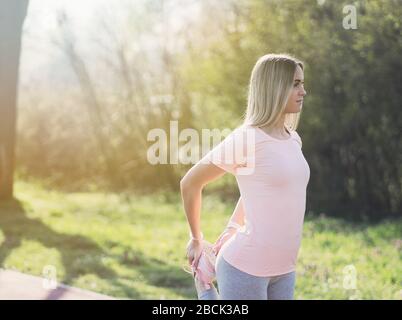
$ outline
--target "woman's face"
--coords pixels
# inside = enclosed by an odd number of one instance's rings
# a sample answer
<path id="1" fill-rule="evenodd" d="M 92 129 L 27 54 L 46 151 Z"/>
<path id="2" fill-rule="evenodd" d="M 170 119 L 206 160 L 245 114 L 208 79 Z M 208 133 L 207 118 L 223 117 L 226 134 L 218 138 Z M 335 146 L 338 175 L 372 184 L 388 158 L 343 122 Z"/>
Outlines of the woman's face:
<path id="1" fill-rule="evenodd" d="M 301 67 L 298 65 L 295 72 L 293 84 L 293 89 L 290 96 L 288 101 L 284 112 L 287 113 L 297 113 L 301 111 L 304 96 L 306 95 L 306 91 L 304 89 L 304 73 Z"/>

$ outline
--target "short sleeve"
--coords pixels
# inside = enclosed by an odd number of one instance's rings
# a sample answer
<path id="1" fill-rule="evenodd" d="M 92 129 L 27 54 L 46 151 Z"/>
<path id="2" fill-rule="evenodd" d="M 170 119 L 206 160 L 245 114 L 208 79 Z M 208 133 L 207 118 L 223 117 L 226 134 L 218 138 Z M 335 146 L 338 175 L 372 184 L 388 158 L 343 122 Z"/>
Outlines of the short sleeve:
<path id="1" fill-rule="evenodd" d="M 241 127 L 231 132 L 227 137 L 206 154 L 202 160 L 206 162 L 211 162 L 226 171 L 234 175 L 245 175 L 254 173 L 255 161 L 255 131 Z"/>

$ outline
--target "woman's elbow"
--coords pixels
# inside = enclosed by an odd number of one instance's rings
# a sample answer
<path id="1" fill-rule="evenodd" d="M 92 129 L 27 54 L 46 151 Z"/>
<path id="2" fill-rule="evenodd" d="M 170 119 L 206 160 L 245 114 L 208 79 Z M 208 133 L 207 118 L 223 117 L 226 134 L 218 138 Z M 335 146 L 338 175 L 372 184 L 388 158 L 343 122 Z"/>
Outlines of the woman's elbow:
<path id="1" fill-rule="evenodd" d="M 188 183 L 186 176 L 184 176 L 180 181 L 180 189 L 182 193 L 186 188 Z"/>
<path id="2" fill-rule="evenodd" d="M 200 185 L 193 179 L 191 179 L 191 176 L 185 175 L 180 181 L 180 189 L 182 194 L 189 191 L 194 190 L 202 189 L 202 185 Z"/>

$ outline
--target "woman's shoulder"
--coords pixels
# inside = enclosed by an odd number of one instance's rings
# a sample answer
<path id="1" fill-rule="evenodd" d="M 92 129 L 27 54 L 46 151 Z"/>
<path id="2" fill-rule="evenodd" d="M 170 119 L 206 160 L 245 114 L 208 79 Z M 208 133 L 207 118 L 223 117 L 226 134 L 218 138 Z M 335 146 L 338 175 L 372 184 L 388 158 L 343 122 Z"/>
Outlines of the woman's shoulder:
<path id="1" fill-rule="evenodd" d="M 233 130 L 233 132 L 237 137 L 241 137 L 244 142 L 252 142 L 254 143 L 259 141 L 259 137 L 258 132 L 255 127 L 247 124 L 241 124 Z"/>

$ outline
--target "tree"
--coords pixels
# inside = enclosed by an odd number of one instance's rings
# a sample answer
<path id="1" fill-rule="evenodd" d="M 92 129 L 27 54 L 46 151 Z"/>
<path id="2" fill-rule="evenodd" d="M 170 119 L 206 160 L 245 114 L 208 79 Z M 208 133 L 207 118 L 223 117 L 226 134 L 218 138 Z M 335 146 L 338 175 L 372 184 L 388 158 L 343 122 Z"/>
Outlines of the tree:
<path id="1" fill-rule="evenodd" d="M 0 100 L 0 199 L 10 199 L 13 195 L 13 175 L 15 159 L 14 153 L 16 136 L 17 102 L 17 94 L 18 74 L 20 55 L 22 31 L 22 27 L 27 13 L 28 4 L 28 0 L 0 0 Z"/>

